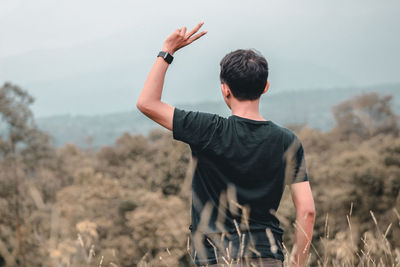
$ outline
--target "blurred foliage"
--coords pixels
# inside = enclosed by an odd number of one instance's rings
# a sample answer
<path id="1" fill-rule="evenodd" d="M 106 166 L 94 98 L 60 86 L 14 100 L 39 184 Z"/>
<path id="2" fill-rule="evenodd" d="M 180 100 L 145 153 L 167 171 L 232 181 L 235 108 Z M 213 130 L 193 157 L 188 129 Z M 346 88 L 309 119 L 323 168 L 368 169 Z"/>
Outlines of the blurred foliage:
<path id="1" fill-rule="evenodd" d="M 337 124 L 334 130 L 335 131 L 344 138 L 358 137 L 363 139 L 371 137 L 381 133 L 385 133 L 398 134 L 399 130 L 398 125 L 398 117 L 392 112 L 391 105 L 392 96 L 390 95 L 381 97 L 375 93 L 369 93 L 341 103 L 333 107 L 332 109 L 335 120 Z"/>
<path id="2" fill-rule="evenodd" d="M 181 142 L 174 141 L 170 133 L 159 130 L 154 131 L 148 136 L 125 134 L 116 140 L 114 146 L 107 146 L 98 151 L 84 150 L 72 145 L 54 148 L 49 145 L 49 137 L 37 129 L 29 108 L 33 100 L 26 92 L 11 84 L 5 84 L 0 90 L 0 112 L 3 127 L 7 130 L 0 140 L 0 266 L 189 266 L 190 259 L 187 250 L 190 215 L 190 185 L 193 164 L 189 147 Z M 321 132 L 303 125 L 291 126 L 302 141 L 306 154 L 307 166 L 317 210 L 317 216 L 310 261 L 310 266 L 352 266 L 368 261 L 390 266 L 400 257 L 400 147 L 398 118 L 390 109 L 391 98 L 368 94 L 351 99 L 332 108 L 337 124 L 330 132 Z M 284 241 L 287 248 L 293 245 L 295 212 L 289 193 L 286 189 L 277 215 L 285 230 Z"/>

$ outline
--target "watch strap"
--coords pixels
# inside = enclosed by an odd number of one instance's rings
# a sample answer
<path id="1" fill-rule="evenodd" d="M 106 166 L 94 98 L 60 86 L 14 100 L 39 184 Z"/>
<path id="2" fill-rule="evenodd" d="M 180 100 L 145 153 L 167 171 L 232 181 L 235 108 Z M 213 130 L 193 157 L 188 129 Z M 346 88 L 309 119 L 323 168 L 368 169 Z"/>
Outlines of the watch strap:
<path id="1" fill-rule="evenodd" d="M 158 57 L 162 57 L 168 64 L 171 64 L 173 60 L 174 57 L 169 53 L 165 51 L 160 51 L 158 55 Z"/>

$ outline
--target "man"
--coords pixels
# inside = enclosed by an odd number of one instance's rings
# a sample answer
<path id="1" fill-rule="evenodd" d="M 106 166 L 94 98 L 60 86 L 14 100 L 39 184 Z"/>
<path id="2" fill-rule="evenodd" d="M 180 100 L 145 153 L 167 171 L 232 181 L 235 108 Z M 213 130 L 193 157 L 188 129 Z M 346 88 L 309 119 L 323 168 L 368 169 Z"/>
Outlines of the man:
<path id="1" fill-rule="evenodd" d="M 175 139 L 188 143 L 197 162 L 192 182 L 191 239 L 191 256 L 194 264 L 201 266 L 282 266 L 283 257 L 282 237 L 283 231 L 275 214 L 282 196 L 285 185 L 289 183 L 296 212 L 295 248 L 291 260 L 291 266 L 304 266 L 312 237 L 315 213 L 314 205 L 305 165 L 303 147 L 294 133 L 262 117 L 259 111 L 260 96 L 268 90 L 268 64 L 264 57 L 252 50 L 238 50 L 230 53 L 222 59 L 220 76 L 222 94 L 225 102 L 232 112 L 232 116 L 225 118 L 213 114 L 180 110 L 160 101 L 165 74 L 175 52 L 206 34 L 206 31 L 199 32 L 202 22 L 188 33 L 185 27 L 178 29 L 165 40 L 164 45 L 149 74 L 137 103 L 138 109 L 155 122 L 172 131 Z"/>

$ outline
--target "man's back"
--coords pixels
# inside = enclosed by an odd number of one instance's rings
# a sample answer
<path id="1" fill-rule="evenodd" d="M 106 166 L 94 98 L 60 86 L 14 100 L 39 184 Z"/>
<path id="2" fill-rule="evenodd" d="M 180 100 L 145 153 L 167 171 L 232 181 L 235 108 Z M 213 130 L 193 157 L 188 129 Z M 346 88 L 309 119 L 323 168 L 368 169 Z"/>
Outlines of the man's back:
<path id="1" fill-rule="evenodd" d="M 205 35 L 206 31 L 198 32 L 204 23 L 202 22 L 188 32 L 185 26 L 176 30 L 165 40 L 163 48 L 149 73 L 137 103 L 138 109 L 151 119 L 169 130 L 173 130 L 174 137 L 189 144 L 198 161 L 193 180 L 192 241 L 192 256 L 198 265 L 214 262 L 221 258 L 230 263 L 232 258 L 247 259 L 248 252 L 252 253 L 249 257 L 257 257 L 261 260 L 274 261 L 273 266 L 281 266 L 283 257 L 280 245 L 282 231 L 274 214 L 280 200 L 285 182 L 291 183 L 292 198 L 296 211 L 295 251 L 292 263 L 296 266 L 304 266 L 312 236 L 315 214 L 314 202 L 306 173 L 302 146 L 293 133 L 265 120 L 259 112 L 259 102 L 261 95 L 269 90 L 268 76 L 269 72 L 267 60 L 257 51 L 240 49 L 226 54 L 220 63 L 220 77 L 222 97 L 233 114 L 229 119 L 223 119 L 217 115 L 194 112 L 187 113 L 161 101 L 162 90 L 166 72 L 175 52 Z"/>
<path id="2" fill-rule="evenodd" d="M 250 257 L 268 257 L 283 260 L 283 255 L 281 247 L 283 230 L 279 226 L 279 221 L 274 215 L 279 205 L 285 185 L 285 171 L 287 174 L 287 152 L 290 146 L 297 140 L 295 135 L 287 129 L 279 126 L 271 121 L 257 121 L 233 115 L 226 119 L 217 115 L 198 112 L 188 112 L 175 108 L 173 123 L 173 134 L 175 139 L 183 141 L 189 144 L 194 156 L 198 159 L 192 183 L 193 196 L 191 223 L 192 238 L 201 238 L 202 242 L 193 242 L 192 251 L 193 257 L 196 252 L 196 264 L 212 264 L 217 262 L 216 258 L 224 256 L 233 258 Z M 301 166 L 303 170 L 302 182 L 308 180 L 304 167 L 303 151 L 301 145 L 296 150 L 296 160 L 294 178 L 298 175 Z M 218 248 L 231 241 L 231 251 L 222 251 Z M 222 242 L 217 238 L 217 234 L 226 236 Z M 244 248 L 240 251 L 242 240 Z M 209 212 L 209 216 L 204 215 Z"/>

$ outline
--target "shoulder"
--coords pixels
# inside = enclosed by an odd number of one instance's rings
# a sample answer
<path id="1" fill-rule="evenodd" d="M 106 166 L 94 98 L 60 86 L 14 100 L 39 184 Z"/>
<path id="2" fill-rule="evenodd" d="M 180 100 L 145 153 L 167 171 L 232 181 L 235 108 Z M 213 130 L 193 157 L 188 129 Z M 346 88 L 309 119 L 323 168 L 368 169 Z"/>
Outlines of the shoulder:
<path id="1" fill-rule="evenodd" d="M 204 147 L 219 129 L 224 128 L 225 123 L 226 119 L 216 114 L 209 113 L 196 111 L 187 111 L 179 108 L 175 108 L 173 118 L 173 137 L 178 140 L 194 145 L 195 144 L 198 146 Z"/>
<path id="2" fill-rule="evenodd" d="M 227 118 L 222 117 L 217 114 L 210 113 L 198 111 L 194 111 L 177 108 L 175 106 L 174 113 L 174 119 L 183 119 L 187 118 L 191 119 L 202 118 L 207 119 L 222 120 Z"/>
<path id="3" fill-rule="evenodd" d="M 195 125 L 204 127 L 214 125 L 220 125 L 224 123 L 227 119 L 216 114 L 204 112 L 196 111 L 185 110 L 183 109 L 175 108 L 173 116 L 173 122 L 176 126 Z"/>
<path id="4" fill-rule="evenodd" d="M 277 131 L 281 134 L 284 141 L 289 145 L 294 141 L 299 141 L 299 139 L 295 132 L 285 127 L 278 124 L 274 123 L 276 130 Z"/>

